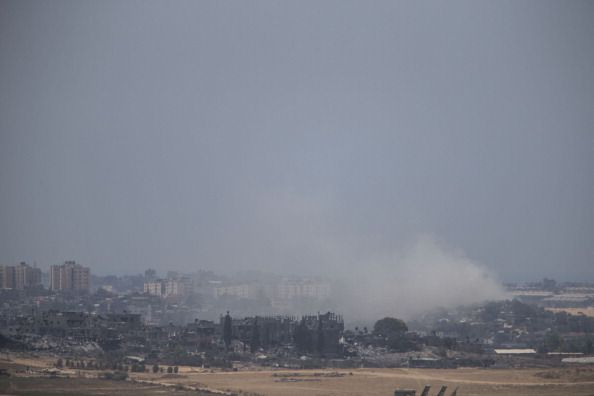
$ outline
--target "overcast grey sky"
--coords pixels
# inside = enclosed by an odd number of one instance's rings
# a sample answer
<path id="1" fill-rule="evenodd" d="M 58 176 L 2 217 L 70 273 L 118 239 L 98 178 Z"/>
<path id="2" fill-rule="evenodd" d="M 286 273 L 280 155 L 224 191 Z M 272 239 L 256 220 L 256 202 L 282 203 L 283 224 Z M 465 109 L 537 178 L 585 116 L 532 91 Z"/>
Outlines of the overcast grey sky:
<path id="1" fill-rule="evenodd" d="M 484 265 L 503 279 L 594 279 L 594 2 L 564 1 L 421 2 L 243 1 L 121 1 L 4 1 L 0 2 L 0 264 L 35 260 L 42 267 L 72 258 L 91 267 L 95 273 L 135 273 L 150 267 L 167 270 L 259 268 L 283 272 L 338 270 L 407 244 L 424 234 Z"/>

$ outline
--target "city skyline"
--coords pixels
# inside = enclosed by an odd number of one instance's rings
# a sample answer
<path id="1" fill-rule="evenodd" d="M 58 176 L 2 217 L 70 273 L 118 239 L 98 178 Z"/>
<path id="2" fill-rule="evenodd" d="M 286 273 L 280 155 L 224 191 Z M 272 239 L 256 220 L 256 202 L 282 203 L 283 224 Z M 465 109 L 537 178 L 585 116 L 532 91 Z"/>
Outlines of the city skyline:
<path id="1" fill-rule="evenodd" d="M 0 394 L 97 395 L 346 395 L 592 395 L 594 375 L 594 0 L 314 1 L 128 0 L 124 1 L 0 0 Z"/>

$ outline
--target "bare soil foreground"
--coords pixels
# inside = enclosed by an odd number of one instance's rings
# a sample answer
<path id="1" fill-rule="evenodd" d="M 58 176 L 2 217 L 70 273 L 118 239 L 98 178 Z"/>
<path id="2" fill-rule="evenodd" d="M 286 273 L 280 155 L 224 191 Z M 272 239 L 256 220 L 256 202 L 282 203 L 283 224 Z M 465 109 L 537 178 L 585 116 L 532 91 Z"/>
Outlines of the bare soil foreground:
<path id="1" fill-rule="evenodd" d="M 81 378 L 53 378 L 31 377 L 0 378 L 0 395 L 39 396 L 56 396 L 61 395 L 70 396 L 89 395 L 93 396 L 104 395 L 133 396 L 161 396 L 169 394 L 167 390 L 161 386 L 155 385 L 139 384 L 126 381 L 112 381 L 99 379 Z M 179 390 L 175 390 L 175 396 L 201 396 L 201 393 Z"/>
<path id="2" fill-rule="evenodd" d="M 440 386 L 444 385 L 448 386 L 448 396 L 457 386 L 459 395 L 585 395 L 594 396 L 594 367 L 584 367 L 549 369 L 523 369 L 519 370 L 503 369 L 454 369 L 450 370 L 416 369 L 381 369 L 280 371 L 274 370 L 200 373 L 184 368 L 177 378 L 167 378 L 159 379 L 149 373 L 136 376 L 157 381 L 171 382 L 237 392 L 241 391 L 265 395 L 372 395 L 392 396 L 396 388 L 405 388 L 416 389 L 418 395 L 425 384 L 432 385 L 432 394 L 436 394 Z"/>
<path id="3" fill-rule="evenodd" d="M 6 368 L 12 373 L 10 377 L 0 377 L 0 395 L 106 395 L 115 394 L 122 395 L 147 396 L 171 394 L 180 395 L 234 394 L 241 395 L 325 395 L 364 395 L 391 396 L 397 388 L 417 389 L 417 396 L 425 384 L 432 386 L 431 396 L 435 394 L 442 385 L 448 386 L 447 396 L 457 387 L 459 396 L 474 395 L 488 396 L 495 395 L 541 396 L 552 395 L 573 395 L 594 396 L 594 365 L 543 369 L 410 369 L 292 370 L 245 368 L 238 371 L 227 371 L 181 367 L 178 374 L 129 373 L 132 381 L 116 381 L 96 378 L 102 372 L 90 370 L 62 370 L 55 379 L 43 374 L 52 365 L 50 359 L 14 356 L 9 361 L 0 359 L 0 368 Z M 17 371 L 26 366 L 31 369 L 27 372 Z"/>

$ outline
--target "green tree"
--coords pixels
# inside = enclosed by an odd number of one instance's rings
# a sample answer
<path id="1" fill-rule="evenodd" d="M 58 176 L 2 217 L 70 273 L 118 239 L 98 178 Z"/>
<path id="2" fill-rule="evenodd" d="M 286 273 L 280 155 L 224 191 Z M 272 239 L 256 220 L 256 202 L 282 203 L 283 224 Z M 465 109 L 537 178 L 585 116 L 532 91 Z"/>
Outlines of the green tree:
<path id="1" fill-rule="evenodd" d="M 545 336 L 544 343 L 546 352 L 547 351 L 559 351 L 561 348 L 563 341 L 559 333 L 555 332 L 548 332 Z"/>
<path id="2" fill-rule="evenodd" d="M 400 336 L 407 332 L 408 328 L 404 321 L 400 319 L 390 317 L 386 317 L 382 319 L 377 321 L 374 326 L 373 333 L 374 335 L 384 337 Z"/>
<path id="3" fill-rule="evenodd" d="M 488 302 L 488 303 L 484 305 L 483 309 L 480 316 L 483 321 L 490 322 L 495 321 L 498 317 L 499 313 L 501 309 L 500 303 L 496 302 Z"/>
<path id="4" fill-rule="evenodd" d="M 412 347 L 410 342 L 406 339 L 405 334 L 408 328 L 404 321 L 396 318 L 386 317 L 376 322 L 374 326 L 373 333 L 376 337 L 380 337 L 383 343 L 391 349 L 403 352 L 411 349 Z"/>
<path id="5" fill-rule="evenodd" d="M 158 364 L 154 364 L 152 368 L 152 372 L 154 373 L 158 373 L 159 371 L 159 366 Z"/>
<path id="6" fill-rule="evenodd" d="M 518 300 L 514 299 L 511 303 L 511 309 L 514 316 L 514 321 L 517 323 L 523 323 L 529 319 L 527 318 L 533 318 L 539 315 L 536 308 L 527 304 L 523 303 Z"/>

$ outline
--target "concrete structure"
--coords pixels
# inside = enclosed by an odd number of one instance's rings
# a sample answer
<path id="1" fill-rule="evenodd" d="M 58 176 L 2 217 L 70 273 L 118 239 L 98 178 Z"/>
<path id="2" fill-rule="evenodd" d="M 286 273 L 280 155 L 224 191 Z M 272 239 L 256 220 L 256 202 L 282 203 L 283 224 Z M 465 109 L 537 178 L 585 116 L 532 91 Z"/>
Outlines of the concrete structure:
<path id="1" fill-rule="evenodd" d="M 144 285 L 144 293 L 161 297 L 165 295 L 165 291 L 164 282 L 163 280 L 155 280 L 153 281 L 145 282 Z"/>
<path id="2" fill-rule="evenodd" d="M 324 313 L 326 314 L 308 315 L 303 315 L 301 321 L 296 331 L 303 337 L 305 331 L 305 338 L 311 340 L 311 349 L 320 355 L 329 356 L 337 356 L 342 354 L 342 346 L 340 343 L 340 339 L 344 331 L 344 322 L 341 315 L 337 315 L 331 312 Z"/>
<path id="3" fill-rule="evenodd" d="M 447 386 L 442 386 L 440 390 L 437 395 L 438 396 L 445 396 L 445 393 L 447 389 Z"/>
<path id="4" fill-rule="evenodd" d="M 248 317 L 240 319 L 231 318 L 231 335 L 233 340 L 238 340 L 244 345 L 250 345 L 252 352 L 260 347 L 265 349 L 285 345 L 293 344 L 304 353 L 312 353 L 329 357 L 342 355 L 342 347 L 340 342 L 344 329 L 344 324 L 342 316 L 330 312 L 323 314 L 301 316 L 301 320 L 293 316 L 264 316 Z M 219 325 L 221 334 L 224 334 L 225 317 L 221 315 Z"/>
<path id="5" fill-rule="evenodd" d="M 190 278 L 180 278 L 176 279 L 167 279 L 164 284 L 165 292 L 165 296 L 183 296 L 190 293 L 192 289 L 192 284 Z"/>
<path id="6" fill-rule="evenodd" d="M 51 266 L 50 271 L 50 282 L 49 286 L 50 290 L 57 291 L 89 292 L 90 288 L 90 270 L 88 267 L 84 267 L 74 261 L 66 261 L 64 264 Z"/>
<path id="7" fill-rule="evenodd" d="M 295 299 L 306 298 L 320 300 L 328 298 L 331 291 L 330 284 L 323 281 L 304 279 L 286 279 L 274 284 L 245 283 L 221 285 L 214 287 L 213 292 L 214 297 L 217 298 L 224 296 L 232 296 L 240 298 L 251 299 L 261 297 L 265 297 L 270 299 L 275 303 L 281 304 Z"/>
<path id="8" fill-rule="evenodd" d="M 289 300 L 295 298 L 307 297 L 305 298 L 323 299 L 328 298 L 330 294 L 330 285 L 326 282 L 311 280 L 306 280 L 302 279 L 300 280 L 286 280 L 277 285 L 276 290 L 276 298 L 283 300 Z"/>
<path id="9" fill-rule="evenodd" d="M 25 262 L 21 262 L 18 266 L 0 266 L 0 288 L 7 289 L 13 289 L 22 290 L 31 287 L 37 286 L 41 284 L 41 273 L 40 269 L 29 266 Z"/>
<path id="10" fill-rule="evenodd" d="M 531 348 L 525 348 L 519 349 L 515 348 L 517 349 L 494 349 L 495 354 L 500 355 L 532 355 L 536 354 L 536 350 Z"/>
<path id="11" fill-rule="evenodd" d="M 216 298 L 227 295 L 241 298 L 254 298 L 257 294 L 260 289 L 256 285 L 246 284 L 240 284 L 238 285 L 231 285 L 215 287 L 214 290 L 214 297 Z"/>
<path id="12" fill-rule="evenodd" d="M 96 339 L 100 337 L 117 337 L 123 334 L 141 330 L 142 325 L 140 315 L 130 314 L 126 313 L 122 314 L 93 315 L 81 312 L 61 311 L 49 310 L 30 317 L 19 317 L 16 323 L 3 330 L 8 335 L 18 335 L 29 334 L 50 335 L 62 337 L 72 337 L 79 340 L 88 339 Z"/>
<path id="13" fill-rule="evenodd" d="M 191 293 L 193 289 L 191 279 L 184 277 L 180 278 L 171 278 L 148 281 L 144 283 L 144 293 L 161 297 L 178 296 L 183 296 Z"/>

